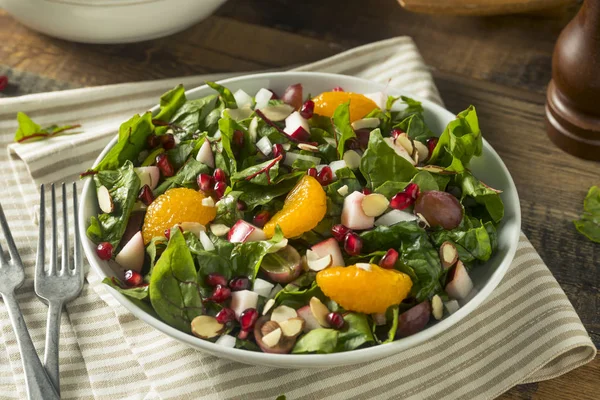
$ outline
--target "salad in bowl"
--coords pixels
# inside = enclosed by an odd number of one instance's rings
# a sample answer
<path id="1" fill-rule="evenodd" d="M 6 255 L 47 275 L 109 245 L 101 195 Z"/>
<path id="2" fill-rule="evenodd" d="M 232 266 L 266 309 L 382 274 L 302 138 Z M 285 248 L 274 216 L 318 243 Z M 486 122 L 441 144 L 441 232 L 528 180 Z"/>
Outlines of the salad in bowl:
<path id="1" fill-rule="evenodd" d="M 212 92 L 189 100 L 182 85 L 162 95 L 157 112 L 138 115 L 123 123 L 113 144 L 84 176 L 89 176 L 98 202 L 86 223 L 86 233 L 94 248 L 95 258 L 109 264 L 113 272 L 103 281 L 141 310 L 177 331 L 177 339 L 188 341 L 193 335 L 212 344 L 212 352 L 232 348 L 287 356 L 351 352 L 399 341 L 444 322 L 478 294 L 472 279 L 496 255 L 499 241 L 498 227 L 504 219 L 503 187 L 491 188 L 469 169 L 485 148 L 474 106 L 469 107 L 450 121 L 440 135 L 429 129 L 422 102 L 406 96 L 387 96 L 384 92 L 360 93 L 333 86 L 322 93 L 309 93 L 303 84 L 292 80 L 284 91 L 263 87 L 251 92 L 207 81 Z"/>

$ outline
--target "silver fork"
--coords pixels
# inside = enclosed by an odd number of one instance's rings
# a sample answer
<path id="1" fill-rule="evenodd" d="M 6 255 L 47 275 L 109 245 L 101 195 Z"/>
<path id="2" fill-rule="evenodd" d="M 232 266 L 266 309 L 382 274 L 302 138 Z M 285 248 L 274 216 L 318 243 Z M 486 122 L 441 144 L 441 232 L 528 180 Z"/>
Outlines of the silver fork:
<path id="1" fill-rule="evenodd" d="M 25 276 L 22 263 L 12 236 L 1 205 L 0 206 L 0 224 L 9 249 L 10 261 L 5 255 L 0 244 L 0 296 L 4 300 L 16 337 L 24 368 L 27 394 L 29 399 L 59 399 L 59 396 L 42 365 L 33 344 L 20 309 L 13 292 L 23 284 Z"/>
<path id="2" fill-rule="evenodd" d="M 46 370 L 57 392 L 60 393 L 59 370 L 59 359 L 58 354 L 60 330 L 60 321 L 63 305 L 79 295 L 83 287 L 84 276 L 83 271 L 83 263 L 77 218 L 78 212 L 76 183 L 73 183 L 73 205 L 74 245 L 73 268 L 70 268 L 69 257 L 69 246 L 68 242 L 69 232 L 66 185 L 62 183 L 62 193 L 63 229 L 61 265 L 58 269 L 58 246 L 56 200 L 55 185 L 51 185 L 51 198 L 52 242 L 49 268 L 45 272 L 45 186 L 41 184 L 40 191 L 39 237 L 35 277 L 35 293 L 43 300 L 48 303 L 48 310 L 44 362 Z"/>

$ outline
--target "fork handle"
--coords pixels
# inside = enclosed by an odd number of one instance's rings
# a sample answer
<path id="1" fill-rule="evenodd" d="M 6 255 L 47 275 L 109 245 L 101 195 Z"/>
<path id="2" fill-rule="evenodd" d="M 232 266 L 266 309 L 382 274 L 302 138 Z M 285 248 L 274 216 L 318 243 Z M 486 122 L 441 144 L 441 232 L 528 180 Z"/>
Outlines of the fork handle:
<path id="1" fill-rule="evenodd" d="M 44 359 L 44 364 L 46 371 L 52 382 L 57 392 L 60 393 L 59 368 L 59 349 L 60 327 L 60 323 L 63 305 L 63 302 L 59 301 L 50 301 L 48 305 L 48 310 L 46 332 L 45 350 Z"/>
<path id="2" fill-rule="evenodd" d="M 59 396 L 42 365 L 34 346 L 24 320 L 23 316 L 13 293 L 3 295 L 4 302 L 7 308 L 8 312 L 16 337 L 22 360 L 25 375 L 28 399 L 32 400 L 43 399 L 59 400 Z"/>

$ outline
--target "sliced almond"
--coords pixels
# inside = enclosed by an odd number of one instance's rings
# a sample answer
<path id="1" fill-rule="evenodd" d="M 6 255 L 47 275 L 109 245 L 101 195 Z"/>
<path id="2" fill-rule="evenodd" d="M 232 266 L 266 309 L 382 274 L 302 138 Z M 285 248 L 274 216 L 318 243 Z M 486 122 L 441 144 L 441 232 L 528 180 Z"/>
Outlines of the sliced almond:
<path id="1" fill-rule="evenodd" d="M 349 189 L 347 185 L 344 185 L 338 189 L 337 190 L 338 194 L 345 197 L 348 193 Z"/>
<path id="2" fill-rule="evenodd" d="M 312 145 L 304 143 L 300 143 L 299 145 L 298 143 L 298 148 L 300 148 L 302 150 L 314 152 L 319 152 L 319 150 L 317 146 Z"/>
<path id="3" fill-rule="evenodd" d="M 371 265 L 370 263 L 355 263 L 356 267 L 362 269 L 362 270 L 370 272 L 372 270 Z"/>
<path id="4" fill-rule="evenodd" d="M 428 159 L 429 155 L 429 151 L 426 145 L 425 145 L 421 142 L 417 140 L 414 140 L 413 143 L 414 146 L 418 155 L 418 159 L 424 161 Z"/>
<path id="5" fill-rule="evenodd" d="M 321 300 L 316 297 L 312 297 L 309 303 L 310 309 L 313 315 L 322 327 L 328 328 L 330 326 L 327 321 L 327 316 L 330 312 L 328 308 L 321 302 Z"/>
<path id="6" fill-rule="evenodd" d="M 419 226 L 420 227 L 424 229 L 429 228 L 431 225 L 429 223 L 421 213 L 417 213 L 418 220 L 417 223 Z"/>
<path id="7" fill-rule="evenodd" d="M 197 222 L 184 222 L 179 225 L 183 231 L 187 231 L 191 232 L 198 237 L 200 236 L 200 231 L 205 232 L 206 228 L 201 224 Z"/>
<path id="8" fill-rule="evenodd" d="M 439 295 L 435 294 L 431 300 L 432 313 L 433 315 L 436 320 L 441 320 L 443 316 L 443 303 Z"/>
<path id="9" fill-rule="evenodd" d="M 361 160 L 361 156 L 354 150 L 347 150 L 343 155 L 343 159 L 346 163 L 347 167 L 354 170 L 359 168 Z"/>
<path id="10" fill-rule="evenodd" d="M 452 242 L 446 241 L 440 246 L 439 253 L 442 265 L 442 267 L 446 270 L 450 268 L 457 262 L 458 258 L 458 252 L 455 246 Z"/>
<path id="11" fill-rule="evenodd" d="M 209 226 L 211 231 L 215 236 L 220 237 L 225 235 L 229 232 L 230 228 L 227 226 L 223 224 L 213 224 Z"/>
<path id="12" fill-rule="evenodd" d="M 108 190 L 105 186 L 101 186 L 97 189 L 97 193 L 98 203 L 100 208 L 102 212 L 107 213 L 111 213 L 114 209 L 114 204 L 111 196 Z"/>
<path id="13" fill-rule="evenodd" d="M 260 110 L 269 120 L 274 121 L 283 121 L 294 111 L 293 107 L 287 104 L 278 104 L 280 105 L 275 105 L 264 107 Z"/>
<path id="14" fill-rule="evenodd" d="M 309 249 L 306 252 L 306 258 L 307 262 L 310 261 L 318 260 L 320 258 L 318 254 L 314 251 Z"/>
<path id="15" fill-rule="evenodd" d="M 262 313 L 263 316 L 266 315 L 275 304 L 275 300 L 271 298 L 265 304 Z"/>
<path id="16" fill-rule="evenodd" d="M 408 154 L 412 156 L 414 149 L 414 148 L 413 144 L 411 140 L 406 134 L 407 133 L 403 133 L 399 135 L 395 138 L 395 143 L 398 144 L 402 145 L 408 153 Z"/>
<path id="17" fill-rule="evenodd" d="M 290 307 L 283 305 L 280 306 L 274 309 L 271 315 L 271 320 L 279 323 L 289 319 L 294 318 L 298 316 L 296 310 Z"/>
<path id="18" fill-rule="evenodd" d="M 284 336 L 287 337 L 295 337 L 301 333 L 304 327 L 305 322 L 303 318 L 297 317 L 284 321 L 280 323 L 280 327 Z"/>
<path id="19" fill-rule="evenodd" d="M 266 335 L 263 336 L 262 339 L 263 344 L 271 348 L 276 346 L 279 342 L 281 338 L 282 334 L 282 331 L 279 327 Z"/>
<path id="20" fill-rule="evenodd" d="M 372 117 L 374 118 L 365 118 L 355 121 L 351 123 L 353 130 L 368 129 L 372 129 L 376 128 L 380 125 L 380 121 L 379 118 L 378 118 Z"/>
<path id="21" fill-rule="evenodd" d="M 316 260 L 308 260 L 308 257 L 307 260 L 307 264 L 310 270 L 315 271 L 317 272 L 325 269 L 332 265 L 333 261 L 332 255 L 330 254 L 329 254 L 324 257 L 320 258 Z"/>
<path id="22" fill-rule="evenodd" d="M 215 317 L 210 316 L 206 315 L 202 315 L 194 318 L 191 322 L 191 329 L 193 334 L 198 337 L 204 339 L 209 339 L 217 336 L 222 333 L 225 326 L 217 321 Z"/>
<path id="23" fill-rule="evenodd" d="M 375 193 L 367 195 L 363 198 L 361 203 L 363 212 L 369 217 L 377 217 L 383 214 L 387 209 L 389 205 L 389 202 L 386 197 L 381 194 Z"/>
<path id="24" fill-rule="evenodd" d="M 416 151 L 414 151 L 413 155 L 413 159 L 415 164 L 413 165 L 417 165 L 419 162 L 420 156 L 419 158 L 419 153 Z"/>
<path id="25" fill-rule="evenodd" d="M 263 336 L 268 334 L 275 330 L 280 328 L 280 326 L 277 322 L 270 320 L 264 323 L 261 328 L 261 333 Z"/>
<path id="26" fill-rule="evenodd" d="M 203 199 L 202 200 L 201 204 L 206 207 L 214 207 L 215 205 L 215 203 L 212 197 L 207 197 Z"/>

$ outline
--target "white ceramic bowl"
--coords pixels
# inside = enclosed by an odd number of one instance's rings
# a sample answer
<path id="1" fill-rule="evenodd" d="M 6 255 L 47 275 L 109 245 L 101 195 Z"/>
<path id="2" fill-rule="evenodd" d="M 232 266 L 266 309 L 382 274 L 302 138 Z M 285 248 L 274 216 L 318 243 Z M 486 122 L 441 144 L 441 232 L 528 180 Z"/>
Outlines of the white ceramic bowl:
<path id="1" fill-rule="evenodd" d="M 503 278 L 515 254 L 520 234 L 520 204 L 514 183 L 501 158 L 484 139 L 483 156 L 472 161 L 471 167 L 475 175 L 493 187 L 503 189 L 502 198 L 505 204 L 505 217 L 498 229 L 498 251 L 486 264 L 474 269 L 471 277 L 478 292 L 469 302 L 449 317 L 414 335 L 391 343 L 342 353 L 306 355 L 281 355 L 226 348 L 181 332 L 143 311 L 119 293 L 107 287 L 121 304 L 136 316 L 162 332 L 194 348 L 222 357 L 246 363 L 286 368 L 329 367 L 370 361 L 400 352 L 444 332 L 449 327 L 457 323 L 483 302 Z M 233 91 L 241 88 L 250 94 L 255 93 L 262 87 L 270 88 L 281 94 L 289 84 L 302 83 L 305 93 L 316 94 L 340 85 L 347 91 L 366 93 L 387 90 L 388 94 L 396 95 L 403 94 L 416 98 L 424 104 L 426 122 L 433 132 L 441 133 L 448 122 L 456 118 L 454 114 L 431 102 L 393 88 L 385 89 L 383 85 L 352 77 L 321 73 L 271 73 L 252 75 L 225 80 L 220 82 Z M 88 179 L 84 186 L 81 202 L 79 219 L 84 250 L 90 264 L 102 278 L 115 275 L 108 263 L 99 259 L 95 250 L 95 245 L 84 235 L 90 216 L 98 214 L 97 201 L 92 181 Z M 187 91 L 186 95 L 189 100 L 199 98 L 214 92 L 207 85 Z M 116 136 L 95 162 L 95 166 L 116 142 Z M 157 106 L 151 111 L 156 112 Z"/>
<path id="2" fill-rule="evenodd" d="M 225 0 L 0 0 L 0 8 L 4 8 L 16 19 L 30 28 L 48 35 L 72 41 L 91 43 L 124 43 L 142 41 L 169 35 L 187 28 L 212 14 Z"/>

